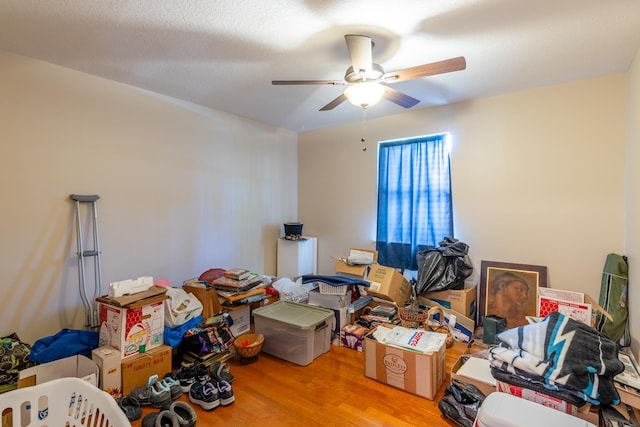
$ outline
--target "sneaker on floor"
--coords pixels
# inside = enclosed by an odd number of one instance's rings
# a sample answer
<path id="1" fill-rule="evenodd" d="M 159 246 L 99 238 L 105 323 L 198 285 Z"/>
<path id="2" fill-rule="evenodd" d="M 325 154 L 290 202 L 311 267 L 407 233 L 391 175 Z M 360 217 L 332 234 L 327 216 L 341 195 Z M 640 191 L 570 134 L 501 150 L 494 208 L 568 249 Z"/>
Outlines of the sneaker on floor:
<path id="1" fill-rule="evenodd" d="M 203 383 L 196 382 L 191 387 L 189 393 L 189 398 L 191 402 L 199 405 L 205 410 L 211 410 L 220 405 L 220 399 L 218 393 L 218 389 L 210 382 Z"/>
<path id="2" fill-rule="evenodd" d="M 168 374 L 161 380 L 161 383 L 168 387 L 170 391 L 172 401 L 177 400 L 183 393 L 182 388 L 179 381 L 174 378 Z"/>
<path id="3" fill-rule="evenodd" d="M 172 401 L 169 387 L 158 381 L 158 375 L 152 375 L 144 386 L 138 387 L 134 387 L 131 391 L 130 395 L 134 397 L 142 405 L 150 405 L 159 408 L 168 407 Z"/>
<path id="4" fill-rule="evenodd" d="M 230 371 L 228 364 L 218 361 L 212 363 L 209 369 L 210 377 L 211 375 L 212 380 L 217 381 L 224 380 L 231 384 L 233 382 L 234 378 Z"/>
<path id="5" fill-rule="evenodd" d="M 121 398 L 118 403 L 120 407 L 123 411 L 129 421 L 138 420 L 142 415 L 140 404 L 136 398 L 130 395 L 126 395 Z"/>
<path id="6" fill-rule="evenodd" d="M 177 415 L 178 421 L 180 427 L 192 427 L 196 424 L 197 416 L 195 410 L 188 404 L 184 402 L 180 401 L 176 401 L 171 404 L 169 410 L 173 412 Z"/>
<path id="7" fill-rule="evenodd" d="M 198 364 L 194 366 L 195 375 L 197 381 L 203 384 L 211 380 L 208 368 L 203 364 Z"/>
<path id="8" fill-rule="evenodd" d="M 192 384 L 196 383 L 196 378 L 195 369 L 191 366 L 183 366 L 174 373 L 174 378 L 179 381 L 183 393 L 188 393 Z"/>
<path id="9" fill-rule="evenodd" d="M 150 413 L 145 416 L 142 421 L 142 427 L 181 427 L 177 415 L 173 412 L 169 410 L 163 410 L 159 412 Z"/>
<path id="10" fill-rule="evenodd" d="M 224 406 L 229 405 L 233 403 L 235 399 L 235 395 L 231 386 L 227 381 L 221 380 L 222 381 L 217 381 L 216 386 L 220 400 L 220 403 Z"/>

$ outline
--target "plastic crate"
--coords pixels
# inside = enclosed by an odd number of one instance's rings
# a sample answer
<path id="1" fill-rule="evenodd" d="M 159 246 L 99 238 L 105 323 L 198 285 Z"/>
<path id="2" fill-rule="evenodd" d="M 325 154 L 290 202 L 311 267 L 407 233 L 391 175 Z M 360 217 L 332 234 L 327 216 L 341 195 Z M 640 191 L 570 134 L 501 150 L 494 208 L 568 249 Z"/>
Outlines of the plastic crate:
<path id="1" fill-rule="evenodd" d="M 345 295 L 350 288 L 349 284 L 337 286 L 322 282 L 318 282 L 318 288 L 321 294 L 332 295 Z"/>
<path id="2" fill-rule="evenodd" d="M 3 425 L 22 426 L 60 426 L 79 427 L 83 426 L 100 427 L 113 427 L 132 426 L 112 396 L 93 385 L 81 379 L 71 377 L 53 380 L 35 386 L 17 389 L 0 395 L 0 412 L 2 416 Z"/>
<path id="3" fill-rule="evenodd" d="M 329 351 L 332 332 L 335 328 L 335 319 L 333 310 L 324 309 L 320 307 L 280 300 L 272 304 L 253 310 L 255 332 L 265 336 L 262 351 L 285 360 L 304 366 L 310 364 L 315 358 Z"/>

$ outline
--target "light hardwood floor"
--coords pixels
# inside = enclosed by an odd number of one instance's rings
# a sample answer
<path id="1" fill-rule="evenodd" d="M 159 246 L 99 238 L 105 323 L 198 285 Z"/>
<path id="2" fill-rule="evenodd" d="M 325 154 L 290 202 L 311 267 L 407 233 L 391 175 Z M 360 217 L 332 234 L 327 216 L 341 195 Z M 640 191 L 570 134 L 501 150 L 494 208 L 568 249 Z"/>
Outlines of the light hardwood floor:
<path id="1" fill-rule="evenodd" d="M 447 376 L 436 398 L 432 401 L 386 385 L 364 376 L 364 353 L 332 345 L 329 352 L 320 356 L 307 366 L 300 366 L 260 352 L 258 361 L 249 365 L 241 365 L 236 358 L 228 362 L 235 379 L 232 384 L 236 398 L 233 404 L 207 412 L 195 405 L 198 418 L 196 426 L 407 426 L 455 426 L 441 415 L 437 405 L 450 378 L 449 374 L 451 367 L 466 347 L 463 343 L 455 343 L 453 347 L 447 350 Z M 156 410 L 144 406 L 143 415 Z M 141 426 L 141 419 L 131 423 L 135 427 Z M 183 395 L 180 399 L 188 402 L 188 395 Z"/>

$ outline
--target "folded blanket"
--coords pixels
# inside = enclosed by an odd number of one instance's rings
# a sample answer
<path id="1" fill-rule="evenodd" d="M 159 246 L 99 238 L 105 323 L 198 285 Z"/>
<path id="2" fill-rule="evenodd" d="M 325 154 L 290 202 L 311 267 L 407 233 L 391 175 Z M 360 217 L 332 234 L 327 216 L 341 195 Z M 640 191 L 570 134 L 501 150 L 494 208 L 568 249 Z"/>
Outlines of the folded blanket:
<path id="1" fill-rule="evenodd" d="M 369 282 L 364 280 L 355 279 L 347 277 L 339 276 L 317 275 L 303 275 L 301 278 L 301 283 L 322 282 L 332 286 L 338 286 L 357 285 L 367 287 L 371 286 Z"/>
<path id="2" fill-rule="evenodd" d="M 544 384 L 548 389 L 570 392 L 592 404 L 611 404 L 615 405 L 619 403 L 619 395 L 613 384 L 613 377 L 625 369 L 618 357 L 617 345 L 605 336 L 589 326 L 554 311 L 541 322 L 507 330 L 497 335 L 498 345 L 490 349 L 491 367 L 518 376 L 526 380 Z"/>

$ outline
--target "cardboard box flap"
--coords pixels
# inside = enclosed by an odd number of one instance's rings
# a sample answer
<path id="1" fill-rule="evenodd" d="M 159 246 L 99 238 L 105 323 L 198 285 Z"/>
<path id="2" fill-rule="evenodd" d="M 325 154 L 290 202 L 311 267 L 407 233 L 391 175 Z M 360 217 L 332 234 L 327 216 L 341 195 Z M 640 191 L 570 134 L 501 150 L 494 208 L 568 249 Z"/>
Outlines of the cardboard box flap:
<path id="1" fill-rule="evenodd" d="M 337 273 L 341 273 L 354 276 L 365 277 L 367 274 L 371 265 L 377 263 L 378 255 L 378 251 L 372 250 L 352 248 L 348 256 L 339 256 L 333 255 L 332 258 L 336 260 L 334 271 Z M 354 264 L 348 263 L 348 259 L 352 257 L 357 258 L 370 258 L 373 263 L 365 264 Z"/>
<path id="2" fill-rule="evenodd" d="M 145 291 L 144 291 L 129 295 L 124 295 L 120 297 L 110 297 L 107 295 L 96 298 L 97 301 L 106 304 L 118 307 L 129 308 L 133 308 L 138 307 L 167 299 L 166 292 L 166 288 L 155 285 Z"/>

